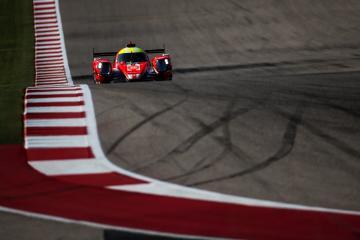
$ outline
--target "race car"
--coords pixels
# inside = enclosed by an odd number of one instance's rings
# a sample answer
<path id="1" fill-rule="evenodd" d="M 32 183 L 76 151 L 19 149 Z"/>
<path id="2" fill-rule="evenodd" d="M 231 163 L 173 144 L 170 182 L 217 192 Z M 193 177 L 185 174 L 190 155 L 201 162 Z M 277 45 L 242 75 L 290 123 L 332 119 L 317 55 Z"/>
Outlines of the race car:
<path id="1" fill-rule="evenodd" d="M 165 48 L 159 49 L 144 50 L 138 47 L 133 43 L 130 42 L 126 47 L 121 49 L 117 52 L 93 52 L 93 64 L 92 62 L 93 77 L 96 84 L 108 83 L 114 80 L 127 81 L 125 82 L 140 80 L 172 80 L 172 66 L 170 58 L 170 55 L 165 53 Z M 106 58 L 104 57 L 114 56 L 113 62 Z M 162 54 L 152 57 L 150 60 L 149 55 L 153 54 Z"/>

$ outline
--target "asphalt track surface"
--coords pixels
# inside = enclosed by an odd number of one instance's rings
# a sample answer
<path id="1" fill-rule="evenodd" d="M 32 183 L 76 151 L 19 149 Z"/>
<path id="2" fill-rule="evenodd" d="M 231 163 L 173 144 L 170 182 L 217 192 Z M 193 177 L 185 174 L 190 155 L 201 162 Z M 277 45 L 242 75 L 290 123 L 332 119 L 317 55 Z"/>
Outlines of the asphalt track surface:
<path id="1" fill-rule="evenodd" d="M 360 210 L 359 171 L 360 113 L 359 52 L 360 4 L 355 1 L 248 1 L 187 1 L 60 1 L 67 50 L 72 75 L 91 85 L 102 145 L 109 158 L 119 166 L 152 177 L 189 186 L 249 197 L 301 204 L 353 210 Z M 101 51 L 117 50 L 130 40 L 145 48 L 156 48 L 165 43 L 172 56 L 176 70 L 173 82 L 143 82 L 94 86 L 86 76 L 90 74 L 91 51 L 93 47 Z M 93 238 L 100 238 L 98 231 Z"/>
<path id="2" fill-rule="evenodd" d="M 136 1 L 61 1 L 61 7 L 64 30 L 70 66 L 73 77 L 91 85 L 102 146 L 107 155 L 114 163 L 132 171 L 163 180 L 189 186 L 242 196 L 316 206 L 354 210 L 360 210 L 360 160 L 360 127 L 359 116 L 360 112 L 359 51 L 360 3 L 356 1 L 241 1 Z M 175 76 L 173 82 L 143 82 L 94 86 L 89 78 L 92 47 L 101 52 L 117 50 L 130 40 L 145 48 L 156 48 L 165 43 L 172 57 L 175 69 Z"/>

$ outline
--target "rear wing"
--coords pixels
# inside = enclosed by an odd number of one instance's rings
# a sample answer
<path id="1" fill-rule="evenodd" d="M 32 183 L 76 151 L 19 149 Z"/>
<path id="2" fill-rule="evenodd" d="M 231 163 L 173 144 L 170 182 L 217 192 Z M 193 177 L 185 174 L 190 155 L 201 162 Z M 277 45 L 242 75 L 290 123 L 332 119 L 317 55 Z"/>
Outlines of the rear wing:
<path id="1" fill-rule="evenodd" d="M 95 50 L 93 47 L 93 58 L 101 57 L 112 56 L 114 57 L 117 53 L 118 52 L 95 52 Z M 145 53 L 150 54 L 155 54 L 160 53 L 164 54 L 166 51 L 165 47 L 160 49 L 149 49 L 145 50 L 144 49 Z"/>
<path id="2" fill-rule="evenodd" d="M 93 47 L 93 58 L 101 57 L 110 56 L 114 56 L 118 53 L 116 52 L 95 52 L 95 50 Z"/>
<path id="3" fill-rule="evenodd" d="M 164 53 L 166 52 L 165 48 L 161 48 L 163 49 L 152 49 L 144 50 L 145 52 L 149 54 Z"/>

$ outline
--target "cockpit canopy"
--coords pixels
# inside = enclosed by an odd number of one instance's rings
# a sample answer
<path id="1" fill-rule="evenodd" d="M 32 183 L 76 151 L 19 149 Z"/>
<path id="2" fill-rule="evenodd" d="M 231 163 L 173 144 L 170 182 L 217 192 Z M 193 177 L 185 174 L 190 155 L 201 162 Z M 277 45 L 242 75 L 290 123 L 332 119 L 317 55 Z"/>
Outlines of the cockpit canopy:
<path id="1" fill-rule="evenodd" d="M 147 55 L 143 52 L 132 52 L 130 53 L 123 53 L 118 55 L 118 62 L 124 62 L 126 63 L 131 62 L 133 63 L 144 62 L 148 61 L 148 59 Z"/>

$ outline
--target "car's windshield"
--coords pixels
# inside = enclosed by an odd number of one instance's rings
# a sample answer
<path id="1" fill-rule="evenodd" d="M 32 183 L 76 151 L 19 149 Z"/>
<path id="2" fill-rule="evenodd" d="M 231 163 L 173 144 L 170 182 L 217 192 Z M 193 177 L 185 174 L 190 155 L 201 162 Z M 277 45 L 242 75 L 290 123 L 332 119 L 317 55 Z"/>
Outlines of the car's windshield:
<path id="1" fill-rule="evenodd" d="M 118 58 L 118 62 L 143 62 L 147 61 L 147 57 L 145 53 L 143 52 L 139 52 L 135 53 L 127 53 L 119 54 Z"/>

